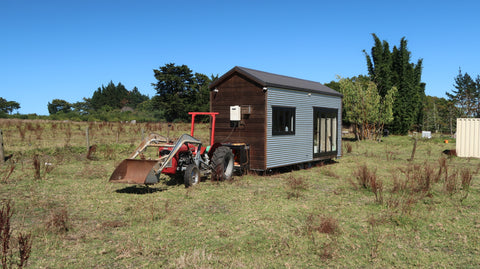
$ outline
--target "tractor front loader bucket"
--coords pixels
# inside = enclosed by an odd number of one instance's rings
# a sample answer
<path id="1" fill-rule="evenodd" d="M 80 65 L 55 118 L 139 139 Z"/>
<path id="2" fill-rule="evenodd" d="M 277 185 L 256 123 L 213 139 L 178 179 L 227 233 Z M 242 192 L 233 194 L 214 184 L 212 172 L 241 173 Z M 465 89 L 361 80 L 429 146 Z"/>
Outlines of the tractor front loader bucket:
<path id="1" fill-rule="evenodd" d="M 159 175 L 156 171 L 160 168 L 160 164 L 158 160 L 152 160 L 130 159 L 125 159 L 119 164 L 112 174 L 109 180 L 111 182 L 117 183 L 140 184 L 154 184 L 159 182 Z"/>
<path id="2" fill-rule="evenodd" d="M 171 161 L 173 158 L 181 148 L 183 144 L 188 143 L 199 145 L 201 145 L 201 141 L 187 134 L 183 134 L 177 141 L 175 145 L 170 145 L 173 147 L 171 151 L 168 155 L 155 160 L 133 159 L 137 156 L 149 145 L 155 140 L 149 138 L 142 143 L 129 158 L 124 160 L 116 167 L 109 180 L 109 182 L 135 184 L 154 184 L 159 182 L 160 175 L 164 168 L 169 164 L 171 165 Z"/>

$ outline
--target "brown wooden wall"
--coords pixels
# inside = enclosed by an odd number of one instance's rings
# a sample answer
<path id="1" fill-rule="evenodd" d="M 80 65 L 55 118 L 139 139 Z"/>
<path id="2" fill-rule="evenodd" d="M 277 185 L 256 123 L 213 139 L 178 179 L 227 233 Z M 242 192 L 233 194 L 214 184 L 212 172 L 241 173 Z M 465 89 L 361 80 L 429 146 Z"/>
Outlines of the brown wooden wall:
<path id="1" fill-rule="evenodd" d="M 257 170 L 265 170 L 266 168 L 266 107 L 265 108 L 266 97 L 261 86 L 241 75 L 235 72 L 230 78 L 227 78 L 224 82 L 217 86 L 218 92 L 211 91 L 210 100 L 210 112 L 220 112 L 217 116 L 215 132 L 215 142 L 247 143 L 250 147 L 250 169 Z M 242 115 L 242 120 L 239 126 L 232 132 L 233 127 L 230 127 L 230 107 L 236 105 L 251 105 L 251 115 Z"/>

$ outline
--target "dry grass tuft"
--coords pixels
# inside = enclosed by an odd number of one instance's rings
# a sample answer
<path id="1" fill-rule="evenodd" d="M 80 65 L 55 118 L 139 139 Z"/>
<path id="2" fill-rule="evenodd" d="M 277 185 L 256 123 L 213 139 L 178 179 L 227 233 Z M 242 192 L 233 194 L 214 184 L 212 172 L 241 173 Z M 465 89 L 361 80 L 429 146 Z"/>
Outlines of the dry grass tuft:
<path id="1" fill-rule="evenodd" d="M 70 145 L 71 140 L 72 136 L 72 131 L 70 125 L 67 125 L 67 127 L 65 131 L 65 147 L 71 146 Z"/>
<path id="2" fill-rule="evenodd" d="M 32 238 L 31 234 L 27 233 L 19 233 L 18 238 L 17 236 L 18 244 L 19 260 L 18 264 L 18 268 L 22 268 L 27 265 L 28 259 L 29 259 L 32 247 Z"/>
<path id="3" fill-rule="evenodd" d="M 414 193 L 422 193 L 426 194 L 432 190 L 433 183 L 438 182 L 440 170 L 437 174 L 433 171 L 435 170 L 433 166 L 427 163 L 422 164 L 424 165 L 415 164 L 411 164 L 404 168 L 399 169 L 405 177 L 405 182 L 398 184 L 394 182 L 394 188 L 397 188 L 399 190 L 408 191 Z"/>
<path id="4" fill-rule="evenodd" d="M 392 176 L 392 180 L 393 184 L 392 188 L 390 192 L 393 193 L 397 193 L 401 191 L 405 191 L 407 185 L 405 180 L 401 180 L 396 173 L 393 173 Z"/>
<path id="5" fill-rule="evenodd" d="M 126 226 L 128 225 L 124 222 L 116 220 L 111 220 L 113 221 L 106 221 L 101 224 L 102 228 L 117 228 Z"/>
<path id="6" fill-rule="evenodd" d="M 59 234 L 65 233 L 69 231 L 69 225 L 68 212 L 66 208 L 59 208 L 51 210 L 51 211 L 45 223 L 46 230 L 56 233 L 61 233 Z"/>
<path id="7" fill-rule="evenodd" d="M 308 185 L 303 177 L 297 177 L 291 174 L 289 174 L 289 175 L 286 179 L 287 197 L 288 199 L 293 198 L 298 198 L 301 196 L 301 192 L 306 190 L 308 189 Z"/>
<path id="8" fill-rule="evenodd" d="M 322 168 L 322 173 L 327 176 L 330 177 L 339 179 L 341 177 L 331 169 L 332 168 L 328 166 L 323 169 Z"/>
<path id="9" fill-rule="evenodd" d="M 338 222 L 335 218 L 328 216 L 311 214 L 307 217 L 306 222 L 306 232 L 310 235 L 315 232 L 326 234 L 335 235 L 333 234 L 338 234 L 340 230 Z"/>
<path id="10" fill-rule="evenodd" d="M 446 194 L 452 195 L 457 192 L 457 182 L 458 172 L 455 172 L 451 174 L 445 176 L 444 186 L 444 190 Z"/>
<path id="11" fill-rule="evenodd" d="M 27 265 L 27 262 L 30 256 L 32 245 L 32 237 L 30 233 L 19 233 L 17 237 L 17 241 L 15 243 L 12 239 L 11 219 L 13 215 L 13 204 L 10 200 L 6 200 L 2 206 L 0 210 L 0 260 L 2 268 L 13 268 L 13 265 L 16 264 L 18 268 L 22 268 Z M 18 258 L 14 256 L 15 248 L 17 249 L 18 253 Z"/>
<path id="12" fill-rule="evenodd" d="M 421 199 L 413 194 L 405 194 L 407 195 L 395 196 L 390 196 L 386 201 L 387 208 L 392 211 L 388 212 L 392 215 L 389 217 L 392 217 L 398 214 L 401 215 L 410 215 L 414 205 Z"/>
<path id="13" fill-rule="evenodd" d="M 470 191 L 471 182 L 473 177 L 473 175 L 470 169 L 466 168 L 464 168 L 460 173 L 462 189 L 463 194 L 460 200 L 462 202 L 467 198 Z"/>
<path id="14" fill-rule="evenodd" d="M 340 233 L 340 230 L 338 222 L 335 218 L 329 216 L 313 214 L 311 214 L 306 218 L 305 231 L 306 235 L 310 238 L 314 248 L 313 247 L 312 252 L 319 256 L 323 260 L 332 259 L 336 251 L 337 245 L 338 244 L 336 236 Z M 328 236 L 319 236 L 319 234 L 323 234 Z"/>
<path id="15" fill-rule="evenodd" d="M 369 232 L 368 236 L 370 247 L 370 259 L 373 260 L 377 258 L 378 256 L 379 247 L 381 242 L 380 237 L 380 233 L 378 228 L 379 222 L 373 215 L 368 218 L 367 222 L 369 225 Z"/>
<path id="16" fill-rule="evenodd" d="M 323 260 L 328 260 L 334 258 L 335 253 L 336 243 L 335 241 L 331 241 L 333 242 L 329 242 L 322 244 L 319 253 L 317 250 L 317 255 Z"/>
<path id="17" fill-rule="evenodd" d="M 11 223 L 10 223 L 13 212 L 12 204 L 10 200 L 7 200 L 0 210 L 0 245 L 1 243 L 0 250 L 0 256 L 1 260 L 2 268 L 9 268 L 8 265 L 11 264 L 11 251 L 10 247 L 11 241 Z"/>
<path id="18" fill-rule="evenodd" d="M 464 168 L 466 169 L 461 170 L 460 174 L 461 178 L 462 189 L 468 190 L 470 188 L 472 179 L 473 177 L 472 173 L 469 168 Z"/>
<path id="19" fill-rule="evenodd" d="M 386 151 L 386 159 L 387 161 L 391 161 L 395 159 L 395 155 L 397 154 L 391 151 Z"/>
<path id="20" fill-rule="evenodd" d="M 447 161 L 445 157 L 442 157 L 438 160 L 439 168 L 436 178 L 435 176 L 435 182 L 436 184 L 439 180 L 440 181 L 442 173 L 445 173 L 445 175 L 448 175 L 448 168 Z"/>
<path id="21" fill-rule="evenodd" d="M 186 252 L 176 259 L 174 267 L 177 268 L 210 268 L 210 266 L 208 266 L 209 262 L 213 260 L 213 255 L 209 253 L 204 249 L 194 249 L 194 250 L 190 252 Z"/>
<path id="22" fill-rule="evenodd" d="M 1 179 L 3 183 L 4 182 L 8 182 L 9 179 L 11 175 L 14 171 L 16 167 L 16 166 L 15 162 L 11 162 L 7 165 L 6 165 L 1 174 L 4 175 Z"/>
<path id="23" fill-rule="evenodd" d="M 115 154 L 115 150 L 112 145 L 107 145 L 103 151 L 103 158 L 107 160 L 114 160 L 116 156 Z"/>
<path id="24" fill-rule="evenodd" d="M 26 128 L 20 125 L 18 125 L 16 126 L 20 136 L 22 142 L 25 141 Z"/>
<path id="25" fill-rule="evenodd" d="M 375 197 L 375 202 L 381 204 L 383 203 L 383 182 L 377 178 L 376 170 L 370 170 L 367 165 L 363 165 L 358 167 L 353 173 L 353 174 L 357 181 L 358 186 L 361 188 L 370 190 L 374 193 Z M 355 183 L 350 180 L 351 184 L 355 186 Z M 356 186 L 354 189 L 358 189 Z"/>
<path id="26" fill-rule="evenodd" d="M 376 181 L 376 171 L 370 171 L 366 164 L 364 165 L 356 168 L 358 169 L 353 172 L 354 177 L 356 178 L 358 183 L 360 187 L 367 189 L 369 188 L 372 181 Z"/>
<path id="27" fill-rule="evenodd" d="M 370 182 L 370 187 L 375 196 L 375 199 L 376 203 L 381 204 L 383 204 L 383 182 L 374 177 Z"/>
<path id="28" fill-rule="evenodd" d="M 351 143 L 346 142 L 345 144 L 345 148 L 347 153 L 352 153 L 353 147 Z"/>

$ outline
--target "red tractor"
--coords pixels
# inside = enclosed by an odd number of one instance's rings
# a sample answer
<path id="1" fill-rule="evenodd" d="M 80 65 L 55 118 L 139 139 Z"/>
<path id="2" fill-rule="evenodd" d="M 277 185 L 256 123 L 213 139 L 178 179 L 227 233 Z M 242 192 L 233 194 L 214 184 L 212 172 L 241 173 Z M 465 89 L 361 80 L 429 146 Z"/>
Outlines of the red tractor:
<path id="1" fill-rule="evenodd" d="M 210 176 L 216 180 L 231 180 L 235 169 L 242 172 L 248 164 L 247 157 L 248 146 L 244 144 L 228 144 L 214 143 L 215 117 L 219 112 L 188 112 L 192 117 L 190 135 L 184 134 L 174 143 L 170 143 L 166 137 L 156 134 L 150 134 L 136 149 L 129 157 L 120 163 L 112 174 L 109 180 L 111 182 L 138 184 L 153 184 L 158 183 L 162 173 L 171 176 L 183 176 L 185 186 L 187 187 L 198 183 L 201 177 L 206 177 Z M 210 138 L 211 146 L 206 147 L 202 146 L 202 142 L 194 137 L 194 125 L 196 115 L 210 115 L 212 124 L 211 139 Z M 154 160 L 148 160 L 142 157 L 147 147 L 158 147 L 158 157 Z"/>

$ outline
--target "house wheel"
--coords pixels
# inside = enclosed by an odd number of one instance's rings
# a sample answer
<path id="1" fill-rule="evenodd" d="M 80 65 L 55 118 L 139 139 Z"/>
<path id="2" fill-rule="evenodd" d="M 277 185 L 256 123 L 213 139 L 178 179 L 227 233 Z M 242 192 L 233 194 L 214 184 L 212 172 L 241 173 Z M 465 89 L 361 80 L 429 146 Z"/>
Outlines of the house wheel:
<path id="1" fill-rule="evenodd" d="M 231 149 L 225 146 L 222 146 L 217 148 L 213 154 L 212 159 L 212 165 L 211 165 L 213 169 L 212 174 L 212 180 L 231 180 L 232 178 L 234 166 L 234 156 Z"/>
<path id="2" fill-rule="evenodd" d="M 200 171 L 198 167 L 194 164 L 189 164 L 186 169 L 185 172 L 184 177 L 184 181 L 185 187 L 189 187 L 198 183 L 200 179 Z"/>

